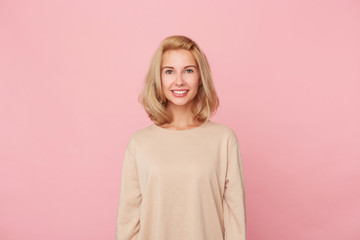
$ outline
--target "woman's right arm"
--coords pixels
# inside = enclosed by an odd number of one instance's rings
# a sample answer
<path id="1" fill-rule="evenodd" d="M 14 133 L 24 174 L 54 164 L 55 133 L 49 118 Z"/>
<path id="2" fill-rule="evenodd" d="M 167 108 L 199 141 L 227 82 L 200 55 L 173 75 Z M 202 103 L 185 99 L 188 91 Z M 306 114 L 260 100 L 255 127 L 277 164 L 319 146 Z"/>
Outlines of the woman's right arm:
<path id="1" fill-rule="evenodd" d="M 117 217 L 116 232 L 116 240 L 133 240 L 138 239 L 138 233 L 140 229 L 140 207 L 142 199 L 138 178 L 136 163 L 133 155 L 128 144 L 125 154 L 123 162 L 121 180 L 120 197 L 119 197 Z"/>

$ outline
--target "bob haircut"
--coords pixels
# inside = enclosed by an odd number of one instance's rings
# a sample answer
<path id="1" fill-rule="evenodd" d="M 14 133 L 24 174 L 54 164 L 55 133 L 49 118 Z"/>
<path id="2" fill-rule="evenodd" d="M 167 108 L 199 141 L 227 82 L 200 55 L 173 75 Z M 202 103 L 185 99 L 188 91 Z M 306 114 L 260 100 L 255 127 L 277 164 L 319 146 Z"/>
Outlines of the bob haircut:
<path id="1" fill-rule="evenodd" d="M 164 53 L 169 50 L 185 49 L 192 53 L 197 63 L 200 74 L 199 85 L 197 95 L 194 97 L 191 109 L 194 114 L 194 119 L 202 123 L 209 120 L 210 117 L 214 115 L 219 105 L 219 99 L 216 93 L 208 61 L 205 55 L 196 43 L 188 37 L 178 35 L 174 35 L 164 39 L 156 51 L 150 63 L 145 79 L 145 84 L 138 98 L 139 102 L 142 104 L 150 119 L 157 125 L 162 125 L 166 123 L 171 123 L 173 119 L 171 112 L 167 108 L 168 101 L 165 96 L 162 88 L 161 77 L 161 66 Z"/>

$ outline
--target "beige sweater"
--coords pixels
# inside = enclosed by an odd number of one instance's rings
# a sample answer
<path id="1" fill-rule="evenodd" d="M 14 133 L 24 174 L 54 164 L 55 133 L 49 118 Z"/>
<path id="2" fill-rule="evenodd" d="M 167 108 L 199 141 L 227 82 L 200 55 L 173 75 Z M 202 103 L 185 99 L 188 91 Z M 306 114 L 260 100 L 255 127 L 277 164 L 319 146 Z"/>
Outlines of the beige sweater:
<path id="1" fill-rule="evenodd" d="M 195 128 L 184 130 L 176 130 L 166 129 L 153 124 L 137 131 L 131 136 L 127 146 L 123 162 L 118 210 L 117 215 L 116 240 L 245 240 L 245 196 L 240 151 L 236 135 L 230 127 L 209 120 L 200 126 Z"/>

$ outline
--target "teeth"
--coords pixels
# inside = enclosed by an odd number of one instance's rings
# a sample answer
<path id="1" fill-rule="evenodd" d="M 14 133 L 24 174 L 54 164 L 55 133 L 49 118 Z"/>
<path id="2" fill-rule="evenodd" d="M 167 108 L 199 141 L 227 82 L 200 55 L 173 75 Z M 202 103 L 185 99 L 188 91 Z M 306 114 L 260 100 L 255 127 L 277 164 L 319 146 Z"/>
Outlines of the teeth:
<path id="1" fill-rule="evenodd" d="M 172 91 L 178 94 L 182 94 L 188 91 Z"/>

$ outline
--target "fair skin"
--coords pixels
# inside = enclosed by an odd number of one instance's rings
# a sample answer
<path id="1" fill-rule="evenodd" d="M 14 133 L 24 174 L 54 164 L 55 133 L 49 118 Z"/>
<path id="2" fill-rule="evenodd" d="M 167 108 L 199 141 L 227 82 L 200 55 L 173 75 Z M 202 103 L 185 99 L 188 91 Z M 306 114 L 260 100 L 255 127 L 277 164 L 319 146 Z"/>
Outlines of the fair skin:
<path id="1" fill-rule="evenodd" d="M 193 55 L 190 51 L 182 49 L 176 50 L 169 50 L 164 53 L 161 68 L 161 81 L 163 90 L 168 102 L 167 108 L 173 114 L 173 121 L 168 124 L 164 124 L 162 127 L 170 129 L 183 130 L 197 127 L 201 124 L 194 119 L 194 115 L 191 110 L 193 100 L 197 94 L 200 76 L 197 63 Z M 174 90 L 189 90 L 184 96 L 183 94 L 174 92 Z"/>

